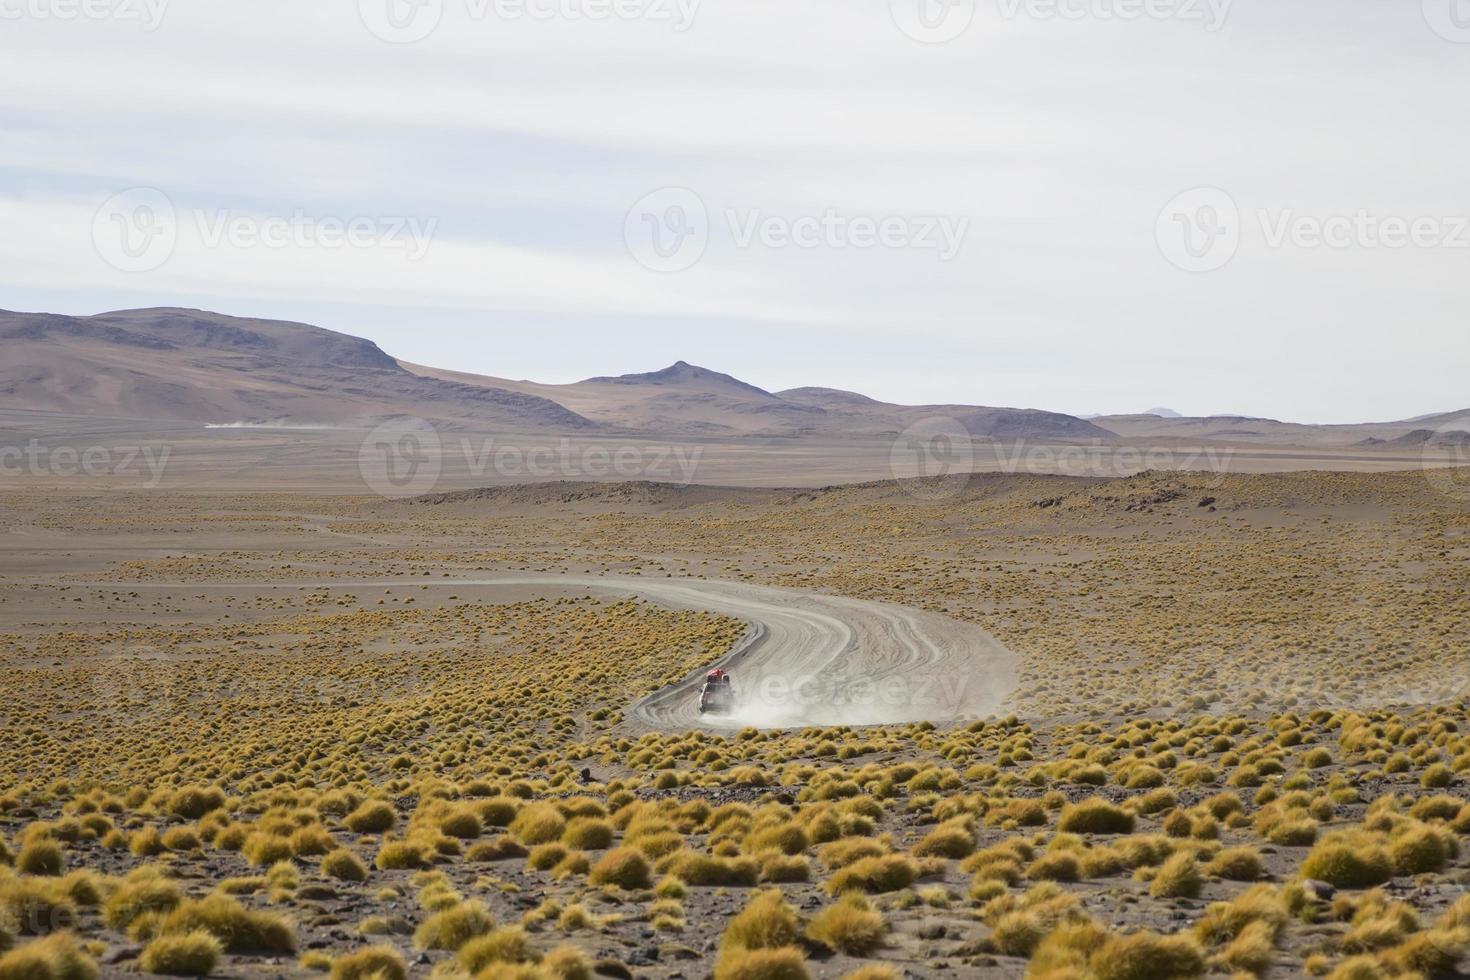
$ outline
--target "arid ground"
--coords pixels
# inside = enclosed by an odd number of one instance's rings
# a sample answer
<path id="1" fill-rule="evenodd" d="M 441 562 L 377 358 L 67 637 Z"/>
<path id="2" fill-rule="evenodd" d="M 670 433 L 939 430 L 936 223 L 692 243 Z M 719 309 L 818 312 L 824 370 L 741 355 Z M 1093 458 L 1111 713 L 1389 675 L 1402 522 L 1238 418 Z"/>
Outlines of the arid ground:
<path id="1" fill-rule="evenodd" d="M 500 488 L 407 499 L 250 491 L 25 483 L 0 496 L 0 716 L 0 948 L 0 978 L 161 973 L 261 976 L 717 977 L 721 980 L 962 975 L 1128 978 L 1217 975 L 1455 976 L 1469 945 L 1470 503 L 1463 471 L 1413 472 L 1062 477 L 1011 475 L 793 490 L 584 483 Z M 677 686 L 748 642 L 773 602 L 803 608 L 836 695 L 903 721 L 873 726 L 799 714 L 764 725 L 700 725 Z M 929 636 L 951 650 L 984 636 L 995 659 L 901 659 Z M 842 683 L 875 662 L 906 682 L 855 689 Z M 672 714 L 629 709 L 672 688 Z M 760 604 L 749 616 L 702 595 Z M 999 691 L 995 706 L 963 692 Z"/>

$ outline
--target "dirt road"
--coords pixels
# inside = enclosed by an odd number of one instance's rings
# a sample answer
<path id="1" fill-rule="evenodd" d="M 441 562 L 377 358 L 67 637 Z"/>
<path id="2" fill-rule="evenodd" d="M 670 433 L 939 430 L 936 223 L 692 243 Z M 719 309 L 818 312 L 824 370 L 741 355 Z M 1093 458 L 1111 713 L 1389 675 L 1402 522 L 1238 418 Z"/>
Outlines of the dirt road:
<path id="1" fill-rule="evenodd" d="M 745 637 L 718 663 L 732 672 L 737 706 L 729 716 L 700 716 L 697 701 L 703 676 L 714 664 L 705 665 L 681 681 L 635 702 L 627 711 L 627 725 L 642 729 L 737 728 L 741 727 L 786 728 L 813 725 L 865 725 L 917 721 L 950 722 L 991 715 L 1016 684 L 1015 657 L 980 628 L 935 614 L 900 606 L 741 583 L 688 579 L 510 573 L 489 577 L 437 580 L 434 587 L 488 592 L 489 600 L 512 601 L 539 594 L 574 592 L 639 597 L 673 608 L 708 610 L 749 623 Z M 277 585 L 258 582 L 128 582 L 129 590 L 265 591 L 308 588 L 351 590 L 403 587 L 401 581 L 295 580 Z M 91 585 L 117 587 L 117 581 Z"/>

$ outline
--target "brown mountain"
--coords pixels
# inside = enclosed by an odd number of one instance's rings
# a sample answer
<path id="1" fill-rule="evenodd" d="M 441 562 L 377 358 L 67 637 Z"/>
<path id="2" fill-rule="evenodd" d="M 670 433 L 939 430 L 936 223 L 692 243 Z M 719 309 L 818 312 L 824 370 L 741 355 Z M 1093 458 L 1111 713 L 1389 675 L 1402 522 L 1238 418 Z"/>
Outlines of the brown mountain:
<path id="1" fill-rule="evenodd" d="M 396 416 L 420 416 L 452 423 L 499 425 L 519 429 L 590 429 L 594 424 L 556 403 L 519 392 L 429 378 L 407 371 L 370 341 L 305 324 L 233 317 L 196 310 L 164 308 L 113 312 L 88 317 L 0 312 L 0 342 L 6 354 L 0 366 L 0 408 L 64 412 L 68 414 L 227 423 L 289 422 L 297 424 L 361 425 Z"/>
<path id="2" fill-rule="evenodd" d="M 1401 422 L 1318 427 L 1239 416 L 1174 418 L 1151 414 L 1084 419 L 1047 411 L 951 404 L 904 406 L 837 389 L 804 386 L 774 393 L 717 371 L 678 361 L 663 370 L 555 384 L 497 378 L 416 365 L 395 359 L 369 340 L 301 323 L 234 317 L 199 310 L 161 308 L 111 312 L 87 317 L 0 311 L 0 410 L 45 411 L 74 415 L 222 424 L 263 423 L 364 427 L 389 418 L 412 416 L 446 427 L 665 436 L 832 440 L 889 437 L 936 418 L 962 426 L 978 439 L 1072 442 L 1129 441 L 1316 446 L 1410 446 L 1417 430 L 1470 429 L 1470 412 L 1447 413 Z"/>

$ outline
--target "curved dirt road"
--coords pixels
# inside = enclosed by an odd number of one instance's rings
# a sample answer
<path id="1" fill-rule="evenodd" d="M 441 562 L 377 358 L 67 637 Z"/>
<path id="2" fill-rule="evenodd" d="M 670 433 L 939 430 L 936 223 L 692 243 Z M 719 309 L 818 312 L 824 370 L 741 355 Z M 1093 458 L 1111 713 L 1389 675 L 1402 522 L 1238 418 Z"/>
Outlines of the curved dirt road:
<path id="1" fill-rule="evenodd" d="M 696 705 L 704 674 L 716 664 L 705 665 L 682 680 L 634 703 L 626 712 L 626 723 L 636 728 L 663 729 L 869 725 L 916 721 L 953 722 L 991 715 L 1016 685 L 1016 658 L 982 629 L 944 616 L 895 605 L 741 583 L 688 579 L 510 573 L 490 577 L 437 580 L 435 586 L 464 589 L 511 589 L 536 592 L 572 590 L 621 596 L 634 595 L 672 608 L 714 611 L 749 623 L 747 634 L 718 664 L 731 670 L 737 707 L 729 716 L 701 716 Z M 133 589 L 173 588 L 249 590 L 306 587 L 340 589 L 402 587 L 404 581 L 319 581 L 208 583 L 109 582 L 92 584 Z"/>

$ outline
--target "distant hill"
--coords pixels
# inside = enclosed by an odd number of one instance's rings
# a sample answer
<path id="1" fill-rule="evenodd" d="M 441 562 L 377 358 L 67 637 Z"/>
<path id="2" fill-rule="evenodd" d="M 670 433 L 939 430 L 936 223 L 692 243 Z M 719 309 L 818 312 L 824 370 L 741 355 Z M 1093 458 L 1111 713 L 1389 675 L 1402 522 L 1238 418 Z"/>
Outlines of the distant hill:
<path id="1" fill-rule="evenodd" d="M 289 421 L 296 424 L 363 425 L 403 415 L 530 429 L 586 429 L 594 424 L 556 403 L 518 392 L 432 379 L 409 372 L 370 341 L 306 324 L 230 317 L 198 310 L 159 308 L 78 317 L 0 311 L 0 342 L 5 354 L 0 366 L 0 408 L 65 412 L 70 414 L 177 420 L 221 424 Z"/>
<path id="2" fill-rule="evenodd" d="M 303 323 L 235 317 L 193 309 L 153 308 L 78 317 L 52 314 L 0 312 L 0 410 L 43 411 L 93 417 L 153 419 L 221 425 L 275 424 L 364 427 L 407 415 L 442 425 L 535 432 L 776 439 L 886 439 L 938 420 L 960 427 L 976 439 L 1104 443 L 1127 441 L 1406 448 L 1428 441 L 1417 433 L 1470 430 L 1470 409 L 1403 422 L 1337 426 L 1312 426 L 1240 416 L 1185 418 L 1168 409 L 1087 419 L 1044 410 L 955 404 L 897 405 L 833 387 L 800 387 L 772 392 L 732 376 L 680 360 L 660 370 L 553 384 L 499 378 L 413 364 L 396 359 L 369 340 Z"/>
<path id="3" fill-rule="evenodd" d="M 406 368 L 429 376 L 466 383 L 484 383 L 553 400 L 597 423 L 620 429 L 671 434 L 794 437 L 893 437 L 919 422 L 939 418 L 952 420 L 977 438 L 1081 441 L 1114 439 L 1112 432 L 1070 415 L 1033 410 L 956 405 L 903 406 L 882 402 L 857 393 L 825 388 L 797 388 L 773 393 L 722 373 L 680 361 L 666 368 L 648 373 L 592 378 L 564 386 L 477 376 L 405 364 Z"/>

